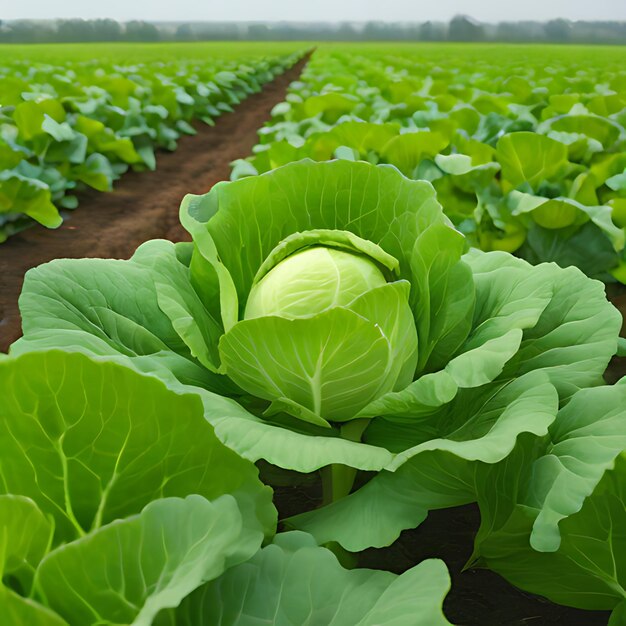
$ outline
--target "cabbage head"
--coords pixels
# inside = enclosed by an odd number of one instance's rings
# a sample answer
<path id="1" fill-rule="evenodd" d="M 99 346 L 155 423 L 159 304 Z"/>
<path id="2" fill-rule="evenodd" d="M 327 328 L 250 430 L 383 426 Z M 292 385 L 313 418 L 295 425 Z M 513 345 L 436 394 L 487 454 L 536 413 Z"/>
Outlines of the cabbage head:
<path id="1" fill-rule="evenodd" d="M 478 500 L 480 484 L 475 479 L 478 469 L 503 462 L 513 451 L 519 437 L 544 438 L 560 409 L 578 390 L 598 385 L 609 359 L 617 351 L 620 315 L 606 300 L 602 284 L 587 278 L 576 268 L 561 269 L 554 264 L 531 265 L 504 252 L 473 251 L 445 217 L 429 182 L 408 180 L 395 167 L 345 161 L 317 163 L 305 159 L 259 176 L 218 184 L 206 195 L 185 197 L 179 215 L 193 242 L 175 244 L 160 240 L 145 242 L 130 260 L 57 260 L 28 273 L 20 303 L 25 337 L 13 346 L 13 353 L 56 347 L 118 362 L 160 378 L 172 389 L 201 396 L 205 414 L 221 441 L 247 459 L 302 473 L 322 472 L 325 506 L 287 520 L 288 526 L 312 533 L 319 542 L 337 542 L 350 551 L 390 544 L 402 530 L 419 525 L 429 510 Z"/>

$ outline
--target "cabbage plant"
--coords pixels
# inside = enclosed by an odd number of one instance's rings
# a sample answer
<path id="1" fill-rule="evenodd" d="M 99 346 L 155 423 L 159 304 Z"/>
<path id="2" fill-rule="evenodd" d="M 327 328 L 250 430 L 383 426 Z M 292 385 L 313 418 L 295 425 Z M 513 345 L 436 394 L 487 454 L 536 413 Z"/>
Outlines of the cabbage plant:
<path id="1" fill-rule="evenodd" d="M 180 393 L 167 389 L 163 382 L 119 364 L 79 354 L 50 350 L 0 360 L 0 623 L 9 626 L 167 626 L 250 626 L 261 622 L 296 626 L 304 623 L 342 626 L 408 623 L 427 626 L 448 626 L 440 607 L 451 583 L 443 562 L 430 558 L 400 575 L 364 569 L 345 570 L 330 551 L 317 545 L 311 536 L 298 531 L 275 535 L 277 518 L 270 489 L 260 481 L 255 466 L 221 444 L 203 415 L 203 405 L 196 393 Z"/>
<path id="2" fill-rule="evenodd" d="M 20 302 L 25 336 L 12 347 L 13 354 L 55 347 L 121 363 L 162 380 L 174 391 L 198 394 L 218 438 L 244 458 L 303 473 L 321 471 L 325 505 L 287 520 L 288 526 L 309 532 L 321 543 L 336 542 L 349 551 L 390 544 L 402 530 L 420 524 L 430 509 L 458 505 L 478 499 L 477 470 L 506 460 L 520 437 L 545 437 L 559 410 L 578 390 L 600 384 L 605 367 L 617 348 L 621 316 L 606 300 L 602 285 L 573 267 L 563 269 L 551 263 L 533 266 L 504 252 L 469 251 L 464 238 L 444 215 L 430 183 L 406 179 L 395 167 L 348 161 L 314 162 L 305 159 L 262 175 L 217 184 L 207 195 L 184 198 L 180 219 L 194 241 L 176 244 L 160 240 L 144 243 L 130 260 L 58 260 L 28 272 Z"/>

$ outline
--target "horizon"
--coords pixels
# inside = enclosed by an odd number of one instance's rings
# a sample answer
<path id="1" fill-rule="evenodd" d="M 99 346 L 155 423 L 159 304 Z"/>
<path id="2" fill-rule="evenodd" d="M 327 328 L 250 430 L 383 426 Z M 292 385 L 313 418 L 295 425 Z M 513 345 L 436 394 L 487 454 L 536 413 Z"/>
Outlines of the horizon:
<path id="1" fill-rule="evenodd" d="M 328 22 L 328 16 L 333 16 L 329 23 L 378 21 L 385 22 L 447 22 L 456 15 L 467 15 L 483 23 L 537 21 L 542 22 L 560 18 L 572 21 L 626 21 L 626 3 L 621 0 L 598 0 L 594 3 L 566 0 L 554 0 L 548 3 L 543 0 L 526 0 L 524 4 L 508 5 L 496 0 L 474 0 L 470 12 L 466 3 L 459 0 L 440 0 L 434 7 L 430 6 L 427 14 L 411 0 L 391 0 L 381 3 L 370 0 L 345 0 L 341 4 L 330 0 L 319 0 L 315 3 L 295 3 L 290 0 L 274 0 L 270 3 L 261 3 L 250 0 L 232 0 L 219 6 L 199 5 L 192 0 L 180 0 L 173 5 L 140 0 L 130 3 L 125 0 L 110 0 L 104 15 L 101 3 L 86 3 L 82 0 L 67 0 L 61 5 L 52 5 L 46 0 L 25 0 L 5 8 L 1 20 L 112 19 L 122 22 L 137 20 L 156 22 L 295 22 L 307 23 Z M 242 21 L 242 14 L 248 17 Z"/>
<path id="2" fill-rule="evenodd" d="M 501 22 L 522 23 L 544 23 L 554 20 L 564 20 L 571 23 L 581 22 L 594 23 L 626 23 L 626 17 L 621 19 L 572 19 L 561 16 L 545 19 L 532 18 L 499 20 L 480 20 L 468 13 L 458 13 L 447 19 L 399 20 L 386 20 L 382 19 L 362 20 L 355 19 L 336 21 L 320 19 L 316 20 L 304 20 L 278 19 L 274 20 L 262 19 L 153 19 L 142 18 L 122 19 L 107 16 L 93 17 L 70 16 L 66 17 L 32 17 L 0 18 L 0 22 L 7 23 L 21 21 L 46 22 L 77 20 L 113 20 L 122 24 L 134 21 L 140 21 L 153 24 L 267 24 L 277 25 L 281 24 L 314 26 L 312 25 L 339 26 L 343 24 L 364 25 L 373 22 L 391 25 L 404 24 L 402 25 L 421 24 L 426 22 L 439 23 L 447 23 L 455 17 L 463 17 L 471 19 L 485 25 L 495 25 Z"/>

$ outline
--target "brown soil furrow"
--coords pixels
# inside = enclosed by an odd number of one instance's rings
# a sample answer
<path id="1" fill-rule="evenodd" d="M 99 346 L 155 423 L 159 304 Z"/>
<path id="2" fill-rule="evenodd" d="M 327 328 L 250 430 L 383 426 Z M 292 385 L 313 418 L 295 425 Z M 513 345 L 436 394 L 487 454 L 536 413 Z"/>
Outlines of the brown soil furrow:
<path id="1" fill-rule="evenodd" d="M 130 172 L 123 176 L 111 193 L 85 192 L 80 198 L 80 204 L 59 229 L 53 231 L 37 226 L 16 235 L 0 246 L 0 351 L 7 351 L 9 345 L 21 335 L 21 325 L 17 303 L 25 272 L 31 268 L 56 258 L 81 258 L 85 257 L 128 258 L 142 242 L 155 238 L 166 238 L 176 241 L 187 240 L 187 235 L 178 222 L 178 206 L 186 193 L 205 194 L 215 183 L 229 178 L 231 161 L 249 155 L 257 140 L 257 131 L 269 118 L 272 107 L 284 99 L 288 84 L 299 76 L 309 56 L 266 85 L 261 93 L 252 95 L 239 105 L 234 112 L 219 117 L 214 128 L 198 123 L 196 127 L 197 135 L 181 137 L 176 152 L 162 152 L 158 154 L 156 172 Z"/>

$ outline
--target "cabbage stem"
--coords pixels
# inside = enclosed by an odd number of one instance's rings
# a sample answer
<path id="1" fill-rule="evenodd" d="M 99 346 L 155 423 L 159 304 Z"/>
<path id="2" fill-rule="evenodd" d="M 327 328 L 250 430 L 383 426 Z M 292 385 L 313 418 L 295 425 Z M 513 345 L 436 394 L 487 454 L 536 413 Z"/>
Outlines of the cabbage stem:
<path id="1" fill-rule="evenodd" d="M 348 466 L 340 464 L 332 464 L 321 469 L 323 496 L 322 506 L 324 506 L 340 499 L 348 495 L 352 488 L 356 474 L 356 470 Z"/>
<path id="2" fill-rule="evenodd" d="M 346 422 L 340 428 L 341 437 L 348 440 L 356 442 L 360 442 L 363 434 L 369 424 L 370 420 L 369 418 L 360 418 L 362 419 L 357 419 Z"/>
<path id="3" fill-rule="evenodd" d="M 322 505 L 324 506 L 341 499 L 350 494 L 356 477 L 356 469 L 342 464 L 333 464 L 328 466 L 321 468 L 321 472 L 323 495 Z M 370 419 L 358 419 L 346 422 L 340 427 L 340 431 L 342 438 L 356 442 L 360 441 L 364 431 L 369 423 Z"/>

